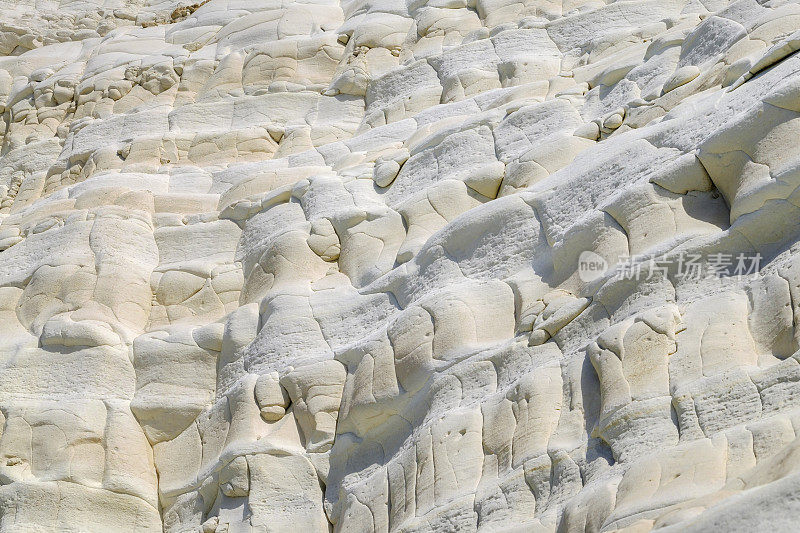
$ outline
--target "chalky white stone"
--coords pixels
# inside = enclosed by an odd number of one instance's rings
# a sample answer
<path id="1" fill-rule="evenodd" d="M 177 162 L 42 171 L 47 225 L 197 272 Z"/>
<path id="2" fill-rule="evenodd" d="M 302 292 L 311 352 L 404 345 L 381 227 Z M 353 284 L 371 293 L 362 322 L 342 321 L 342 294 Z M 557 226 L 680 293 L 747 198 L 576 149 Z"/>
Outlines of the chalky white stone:
<path id="1" fill-rule="evenodd" d="M 367 532 L 794 531 L 800 519 L 800 75 L 799 1 L 712 0 L 285 0 L 1 0 L 0 5 L 0 359 L 0 532 Z M 710 264 L 743 267 L 756 272 L 709 272 Z M 701 257 L 700 277 L 685 269 L 688 257 Z M 580 257 L 592 257 L 592 276 L 583 275 Z"/>

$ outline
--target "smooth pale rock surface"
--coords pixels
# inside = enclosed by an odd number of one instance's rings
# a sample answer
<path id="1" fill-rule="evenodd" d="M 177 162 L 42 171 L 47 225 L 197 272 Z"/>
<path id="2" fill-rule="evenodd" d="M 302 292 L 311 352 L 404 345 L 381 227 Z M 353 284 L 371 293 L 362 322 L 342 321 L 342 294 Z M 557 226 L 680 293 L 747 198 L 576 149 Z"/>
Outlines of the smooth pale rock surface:
<path id="1" fill-rule="evenodd" d="M 800 518 L 796 495 L 800 474 L 800 160 L 800 2 L 740 0 L 421 0 L 202 0 L 0 0 L 0 532 L 123 532 L 597 532 L 794 530 Z M 679 271 L 685 254 L 733 256 L 761 256 L 756 276 L 691 279 Z M 612 268 L 628 255 L 637 257 L 645 275 L 631 279 L 600 270 L 588 279 L 577 269 L 583 257 Z"/>

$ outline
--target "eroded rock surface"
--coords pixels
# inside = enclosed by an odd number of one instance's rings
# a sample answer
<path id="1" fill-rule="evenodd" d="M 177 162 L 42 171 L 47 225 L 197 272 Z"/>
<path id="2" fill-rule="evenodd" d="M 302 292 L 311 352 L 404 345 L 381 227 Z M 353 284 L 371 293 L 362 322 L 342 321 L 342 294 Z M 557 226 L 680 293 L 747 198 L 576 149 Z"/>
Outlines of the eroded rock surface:
<path id="1" fill-rule="evenodd" d="M 800 329 L 800 2 L 778 0 L 407 0 L 206 0 L 192 4 L 170 0 L 0 1 L 0 359 L 0 531 L 184 532 L 715 531 L 793 531 L 800 519 Z M 759 257 L 756 275 L 685 276 L 684 256 Z M 613 268 L 587 280 L 578 267 L 585 252 L 612 268 L 631 255 L 642 276 L 618 276 Z"/>

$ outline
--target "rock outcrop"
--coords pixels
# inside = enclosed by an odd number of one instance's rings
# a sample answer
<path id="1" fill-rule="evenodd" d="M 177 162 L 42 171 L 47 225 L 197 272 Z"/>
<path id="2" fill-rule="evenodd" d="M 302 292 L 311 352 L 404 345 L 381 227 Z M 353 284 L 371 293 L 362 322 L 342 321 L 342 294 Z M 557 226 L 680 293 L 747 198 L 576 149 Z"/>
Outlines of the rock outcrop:
<path id="1" fill-rule="evenodd" d="M 206 0 L 192 4 L 170 0 L 2 0 L 0 15 L 0 479 L 0 532 L 376 532 L 783 531 L 796 529 L 800 512 L 800 72 L 800 2 L 779 0 L 407 0 Z"/>

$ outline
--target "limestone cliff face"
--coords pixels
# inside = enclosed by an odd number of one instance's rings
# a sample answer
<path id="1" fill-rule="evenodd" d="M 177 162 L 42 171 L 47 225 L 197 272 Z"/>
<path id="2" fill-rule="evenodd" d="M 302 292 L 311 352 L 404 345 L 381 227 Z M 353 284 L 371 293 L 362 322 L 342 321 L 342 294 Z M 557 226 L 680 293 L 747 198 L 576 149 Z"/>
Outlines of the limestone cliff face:
<path id="1" fill-rule="evenodd" d="M 0 428 L 0 532 L 379 532 L 794 531 L 800 519 L 800 329 L 800 4 L 792 1 L 718 0 L 206 0 L 192 5 L 166 0 L 3 0 L 0 4 Z"/>

